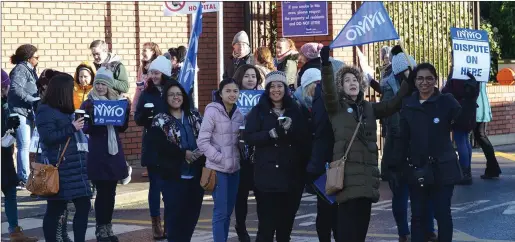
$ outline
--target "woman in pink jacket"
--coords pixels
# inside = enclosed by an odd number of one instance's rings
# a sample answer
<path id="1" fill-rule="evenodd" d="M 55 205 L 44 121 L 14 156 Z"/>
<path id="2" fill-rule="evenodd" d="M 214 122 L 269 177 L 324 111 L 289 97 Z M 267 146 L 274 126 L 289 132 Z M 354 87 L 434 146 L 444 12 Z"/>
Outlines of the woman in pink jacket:
<path id="1" fill-rule="evenodd" d="M 215 242 L 223 242 L 227 241 L 231 215 L 235 205 L 239 181 L 240 157 L 238 145 L 239 139 L 239 127 L 243 125 L 244 121 L 244 117 L 236 105 L 239 95 L 239 88 L 233 79 L 224 79 L 220 84 L 215 96 L 216 101 L 207 105 L 197 141 L 199 150 L 206 156 L 206 167 L 216 171 L 216 186 L 212 193 L 214 204 L 212 224 L 213 232 L 213 237 Z"/>

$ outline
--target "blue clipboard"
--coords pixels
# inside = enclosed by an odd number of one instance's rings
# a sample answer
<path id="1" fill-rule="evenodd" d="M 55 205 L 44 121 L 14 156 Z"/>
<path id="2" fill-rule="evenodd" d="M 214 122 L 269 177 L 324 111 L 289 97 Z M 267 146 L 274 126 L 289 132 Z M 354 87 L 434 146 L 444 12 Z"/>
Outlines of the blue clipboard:
<path id="1" fill-rule="evenodd" d="M 314 181 L 313 185 L 314 189 L 318 196 L 319 196 L 323 198 L 330 204 L 334 204 L 336 200 L 336 196 L 334 195 L 330 195 L 326 194 L 325 189 L 327 177 L 326 173 L 325 173 L 322 175 Z"/>

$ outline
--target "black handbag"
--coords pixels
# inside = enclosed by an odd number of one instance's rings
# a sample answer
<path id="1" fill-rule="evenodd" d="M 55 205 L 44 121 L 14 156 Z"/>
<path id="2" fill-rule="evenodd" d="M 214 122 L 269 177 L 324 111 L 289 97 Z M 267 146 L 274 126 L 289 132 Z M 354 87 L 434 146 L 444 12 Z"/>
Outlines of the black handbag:
<path id="1" fill-rule="evenodd" d="M 410 184 L 416 184 L 422 187 L 428 185 L 432 185 L 435 183 L 434 168 L 436 162 L 433 157 L 428 157 L 428 159 L 421 162 L 416 162 L 421 165 L 415 165 L 413 161 L 410 159 L 408 164 L 408 168 L 407 177 Z"/>

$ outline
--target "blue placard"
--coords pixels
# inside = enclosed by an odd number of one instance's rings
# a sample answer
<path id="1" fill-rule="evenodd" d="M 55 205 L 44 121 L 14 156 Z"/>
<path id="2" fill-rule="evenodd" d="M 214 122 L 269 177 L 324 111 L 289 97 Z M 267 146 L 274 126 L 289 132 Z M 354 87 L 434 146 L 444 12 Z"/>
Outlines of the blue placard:
<path id="1" fill-rule="evenodd" d="M 94 125 L 106 125 L 123 126 L 125 122 L 126 115 L 126 111 L 128 106 L 128 100 L 93 100 L 94 112 Z"/>
<path id="2" fill-rule="evenodd" d="M 264 92 L 264 90 L 240 90 L 240 95 L 237 102 L 237 105 L 241 113 L 245 116 L 249 113 L 252 108 L 257 105 L 261 96 Z M 212 92 L 212 100 L 215 101 L 216 90 Z"/>
<path id="3" fill-rule="evenodd" d="M 318 178 L 314 181 L 314 184 L 315 192 L 330 204 L 334 204 L 336 200 L 336 196 L 334 195 L 330 195 L 326 194 L 325 189 L 327 178 L 326 172 Z"/>
<path id="4" fill-rule="evenodd" d="M 330 45 L 330 49 L 341 47 L 362 45 L 370 43 L 390 40 L 399 39 L 399 36 L 395 29 L 391 20 L 382 2 L 365 2 L 351 18 Z"/>
<path id="5" fill-rule="evenodd" d="M 309 1 L 298 1 L 292 2 L 286 1 L 282 3 L 282 19 L 283 37 L 306 36 L 311 36 L 328 35 L 328 19 L 327 2 Z"/>

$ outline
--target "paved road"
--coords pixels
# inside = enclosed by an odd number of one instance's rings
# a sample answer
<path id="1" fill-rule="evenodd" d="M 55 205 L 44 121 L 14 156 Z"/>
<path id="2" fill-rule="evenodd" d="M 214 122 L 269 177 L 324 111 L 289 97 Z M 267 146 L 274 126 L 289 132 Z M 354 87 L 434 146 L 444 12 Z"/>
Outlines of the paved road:
<path id="1" fill-rule="evenodd" d="M 454 194 L 452 207 L 455 230 L 453 241 L 515 241 L 515 152 L 498 153 L 498 158 L 503 170 L 503 176 L 500 180 L 485 181 L 478 178 L 484 170 L 484 157 L 478 154 L 474 154 L 473 165 L 474 184 L 470 186 L 461 186 L 457 187 Z M 119 237 L 121 241 L 152 241 L 147 203 L 143 203 L 115 209 L 114 230 Z M 391 210 L 391 194 L 386 183 L 381 183 L 381 200 L 373 205 L 371 221 L 367 241 L 397 241 L 396 229 Z M 296 218 L 292 241 L 317 241 L 315 228 L 316 208 L 316 197 L 305 194 Z M 210 196 L 205 196 L 201 216 L 194 237 L 193 241 L 212 241 L 211 230 L 211 217 L 213 203 Z M 27 234 L 43 238 L 41 226 L 42 222 L 42 215 L 32 216 L 28 214 L 19 220 Z M 254 197 L 249 196 L 249 216 L 247 220 L 250 233 L 255 236 L 257 225 L 256 207 Z M 91 212 L 87 237 L 89 241 L 94 241 L 94 214 Z M 7 237 L 7 223 L 2 223 L 2 240 Z M 230 242 L 238 241 L 231 225 Z M 2 221 L 6 219 L 2 208 Z M 38 204 L 34 206 L 41 206 L 44 213 L 44 206 Z M 69 229 L 71 232 L 71 220 Z"/>

